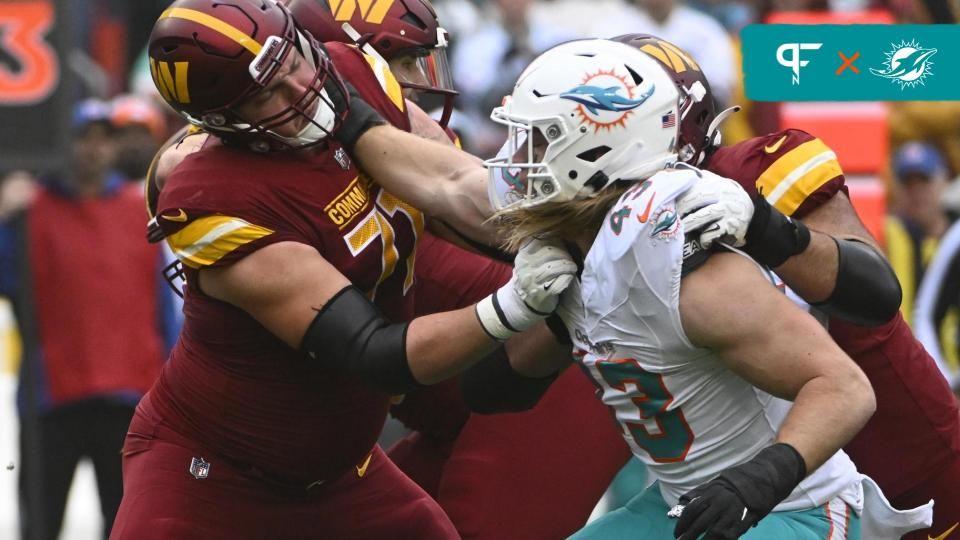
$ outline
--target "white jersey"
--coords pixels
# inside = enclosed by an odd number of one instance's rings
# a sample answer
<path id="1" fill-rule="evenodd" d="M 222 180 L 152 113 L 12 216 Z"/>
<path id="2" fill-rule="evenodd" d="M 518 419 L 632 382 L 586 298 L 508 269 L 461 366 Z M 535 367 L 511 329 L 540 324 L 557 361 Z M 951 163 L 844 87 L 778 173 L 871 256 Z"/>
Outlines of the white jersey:
<path id="1" fill-rule="evenodd" d="M 683 330 L 678 309 L 684 237 L 673 201 L 699 177 L 713 173 L 683 168 L 664 171 L 628 191 L 610 212 L 585 260 L 582 277 L 564 293 L 559 311 L 575 343 L 577 357 L 602 391 L 602 399 L 613 411 L 628 444 L 659 481 L 662 494 L 667 504 L 674 505 L 682 494 L 716 477 L 723 470 L 749 460 L 763 448 L 774 443 L 777 432 L 792 404 L 759 390 L 724 366 L 712 351 L 692 345 Z M 858 507 L 860 495 L 859 475 L 847 455 L 840 451 L 807 478 L 774 510 L 785 511 L 813 508 L 839 496 Z"/>

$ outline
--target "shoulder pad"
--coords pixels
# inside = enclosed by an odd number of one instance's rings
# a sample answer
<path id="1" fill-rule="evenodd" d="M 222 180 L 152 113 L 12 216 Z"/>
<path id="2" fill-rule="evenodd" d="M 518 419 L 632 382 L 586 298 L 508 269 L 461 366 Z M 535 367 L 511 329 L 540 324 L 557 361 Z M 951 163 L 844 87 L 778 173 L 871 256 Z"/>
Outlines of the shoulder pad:
<path id="1" fill-rule="evenodd" d="M 675 199 L 692 185 L 704 172 L 691 167 L 662 170 L 661 171 L 627 191 L 607 214 L 606 222 L 597 238 L 598 242 L 603 240 L 608 258 L 618 259 L 628 252 L 634 243 L 644 237 L 653 242 L 671 240 L 681 233 L 680 219 L 676 211 Z"/>
<path id="2" fill-rule="evenodd" d="M 329 55 L 343 79 L 353 85 L 362 98 L 397 128 L 409 131 L 409 122 L 401 86 L 387 64 L 380 59 L 366 54 L 355 47 L 340 43 L 331 42 L 326 44 Z"/>
<path id="3" fill-rule="evenodd" d="M 787 130 L 767 137 L 767 141 L 775 137 L 773 141 L 763 146 L 762 151 L 769 155 L 771 163 L 761 171 L 756 180 L 757 191 L 764 195 L 768 202 L 786 215 L 793 215 L 808 198 L 830 181 L 844 174 L 834 151 L 820 139 L 800 130 Z"/>
<path id="4" fill-rule="evenodd" d="M 786 215 L 799 217 L 810 204 L 827 200 L 843 186 L 844 180 L 843 173 L 835 153 L 820 139 L 801 130 L 787 129 L 747 140 L 718 149 L 708 163 L 710 170 L 720 175 L 736 180 L 751 194 L 762 193 L 773 206 Z"/>

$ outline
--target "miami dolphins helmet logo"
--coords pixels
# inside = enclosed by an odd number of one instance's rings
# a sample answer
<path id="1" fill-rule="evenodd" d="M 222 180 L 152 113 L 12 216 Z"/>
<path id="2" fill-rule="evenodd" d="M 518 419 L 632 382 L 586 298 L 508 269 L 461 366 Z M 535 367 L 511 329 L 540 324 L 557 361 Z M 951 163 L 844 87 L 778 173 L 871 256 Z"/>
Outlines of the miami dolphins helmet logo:
<path id="1" fill-rule="evenodd" d="M 579 85 L 559 95 L 559 97 L 577 103 L 577 111 L 583 121 L 594 126 L 595 133 L 604 128 L 610 130 L 616 127 L 623 127 L 627 118 L 654 93 L 655 87 L 652 83 L 646 90 L 635 96 L 637 88 L 629 82 L 627 77 L 617 74 L 613 68 L 586 75 Z"/>
<path id="2" fill-rule="evenodd" d="M 924 84 L 924 79 L 933 74 L 931 69 L 933 65 L 931 58 L 938 50 L 934 48 L 923 48 L 913 39 L 909 42 L 903 41 L 899 44 L 892 44 L 892 51 L 885 53 L 886 57 L 883 69 L 870 68 L 870 72 L 877 76 L 889 79 L 900 85 L 901 90 L 907 87 L 913 87 Z"/>

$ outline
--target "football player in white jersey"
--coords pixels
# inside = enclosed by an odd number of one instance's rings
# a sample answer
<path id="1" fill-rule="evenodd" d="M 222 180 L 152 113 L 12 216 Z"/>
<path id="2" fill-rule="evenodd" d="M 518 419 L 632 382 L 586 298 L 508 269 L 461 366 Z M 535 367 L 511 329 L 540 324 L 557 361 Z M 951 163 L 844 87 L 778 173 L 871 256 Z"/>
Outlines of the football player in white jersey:
<path id="1" fill-rule="evenodd" d="M 677 89 L 659 64 L 634 48 L 602 39 L 565 43 L 543 54 L 524 71 L 510 96 L 490 117 L 509 127 L 510 136 L 502 156 L 490 161 L 490 195 L 514 247 L 526 243 L 530 252 L 561 249 L 561 241 L 583 267 L 579 278 L 564 294 L 558 310 L 572 338 L 577 359 L 594 380 L 634 453 L 646 464 L 657 482 L 623 508 L 592 523 L 574 538 L 778 538 L 896 538 L 930 520 L 929 507 L 901 515 L 889 509 L 871 517 L 872 499 L 883 500 L 840 449 L 864 424 L 875 410 L 874 394 L 864 374 L 834 343 L 816 320 L 785 297 L 771 273 L 740 252 L 705 254 L 694 241 L 686 242 L 675 198 L 697 180 L 716 175 L 678 163 L 676 148 L 678 122 L 693 101 L 702 98 L 703 88 Z M 777 215 L 770 225 L 785 229 L 802 243 L 810 237 L 804 226 Z M 545 373 L 542 365 L 512 365 L 518 373 Z M 742 246 L 743 237 L 732 237 L 730 243 Z"/>

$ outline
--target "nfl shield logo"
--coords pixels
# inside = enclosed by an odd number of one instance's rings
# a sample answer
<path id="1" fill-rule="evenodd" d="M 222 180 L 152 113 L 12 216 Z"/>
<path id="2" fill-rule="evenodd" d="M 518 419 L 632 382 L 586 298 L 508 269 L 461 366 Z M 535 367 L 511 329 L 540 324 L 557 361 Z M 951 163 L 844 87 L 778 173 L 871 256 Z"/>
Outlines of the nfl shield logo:
<path id="1" fill-rule="evenodd" d="M 194 457 L 191 461 L 189 469 L 190 474 L 196 479 L 204 479 L 208 477 L 210 469 L 210 463 L 201 458 Z"/>
<path id="2" fill-rule="evenodd" d="M 351 161 L 349 157 L 343 148 L 338 148 L 334 153 L 334 158 L 344 170 L 349 169 L 351 165 Z"/>

